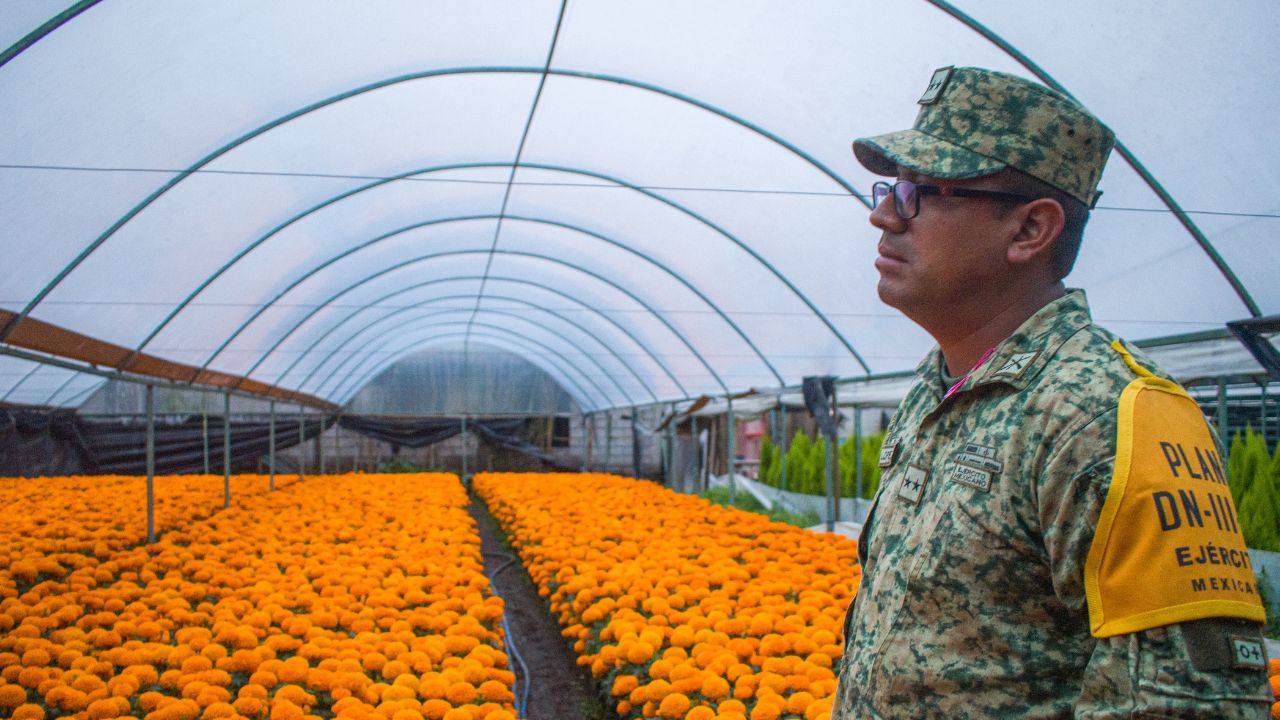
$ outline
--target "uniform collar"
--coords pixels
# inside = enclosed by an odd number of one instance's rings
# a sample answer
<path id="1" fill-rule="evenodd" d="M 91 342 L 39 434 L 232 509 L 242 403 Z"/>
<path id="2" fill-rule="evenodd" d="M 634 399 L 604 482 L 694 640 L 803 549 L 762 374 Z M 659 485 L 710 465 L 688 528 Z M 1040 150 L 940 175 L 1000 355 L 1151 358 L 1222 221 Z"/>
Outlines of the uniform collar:
<path id="1" fill-rule="evenodd" d="M 1000 383 L 1023 389 L 1035 378 L 1066 340 L 1092 322 L 1084 291 L 1080 289 L 1068 289 L 1065 295 L 1048 303 L 1026 320 L 1013 334 L 997 345 L 987 361 L 966 379 L 955 395 L 983 386 Z M 917 377 L 940 398 L 948 390 L 942 386 L 941 373 L 943 358 L 940 348 L 936 346 L 916 368 Z"/>

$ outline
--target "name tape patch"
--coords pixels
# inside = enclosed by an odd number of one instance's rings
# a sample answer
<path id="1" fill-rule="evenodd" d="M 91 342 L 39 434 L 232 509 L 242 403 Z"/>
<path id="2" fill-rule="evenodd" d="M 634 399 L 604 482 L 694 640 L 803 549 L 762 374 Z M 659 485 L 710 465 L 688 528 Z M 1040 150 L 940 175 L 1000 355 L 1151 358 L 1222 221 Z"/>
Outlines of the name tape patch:
<path id="1" fill-rule="evenodd" d="M 886 468 L 890 466 L 895 462 L 899 443 L 899 438 L 895 436 L 885 440 L 881 449 L 878 460 L 878 466 L 882 468 Z"/>
<path id="2" fill-rule="evenodd" d="M 928 473 L 924 470 L 913 465 L 909 465 L 900 484 L 898 495 L 913 504 L 918 504 L 923 492 Z"/>
<path id="3" fill-rule="evenodd" d="M 990 490 L 992 479 L 992 473 L 961 463 L 953 462 L 948 465 L 944 475 L 944 479 L 951 482 L 956 482 L 985 492 Z"/>

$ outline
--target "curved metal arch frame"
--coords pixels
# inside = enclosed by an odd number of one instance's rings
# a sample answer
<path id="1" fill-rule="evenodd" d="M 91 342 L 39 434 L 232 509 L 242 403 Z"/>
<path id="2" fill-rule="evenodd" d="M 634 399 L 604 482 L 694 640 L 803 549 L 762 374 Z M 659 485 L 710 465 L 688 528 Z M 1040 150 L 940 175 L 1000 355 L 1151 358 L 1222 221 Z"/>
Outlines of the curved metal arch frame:
<path id="1" fill-rule="evenodd" d="M 0 67 L 2 67 L 15 57 L 83 12 L 100 2 L 102 0 L 80 0 L 72 6 L 64 10 L 13 44 L 0 55 Z"/>
<path id="2" fill-rule="evenodd" d="M 634 400 L 616 379 L 614 375 L 607 370 L 578 344 L 573 342 L 566 336 L 516 313 L 498 309 L 486 309 L 481 312 L 512 317 L 544 329 L 562 339 L 590 360 L 610 381 L 627 400 L 634 404 Z M 634 375 L 642 388 L 652 397 L 654 402 L 658 402 L 656 394 L 621 357 L 587 329 L 553 312 L 516 298 L 504 298 L 497 298 L 521 303 L 548 313 L 569 324 L 602 346 L 617 359 L 620 364 Z M 433 298 L 398 310 L 392 315 L 425 307 L 434 303 L 448 300 L 471 299 L 475 295 L 453 295 Z M 330 354 L 336 353 L 364 332 L 370 330 L 391 316 L 387 315 L 369 324 L 351 336 Z M 416 318 L 386 329 L 389 331 L 412 324 Z M 450 309 L 449 312 L 470 310 Z M 323 387 L 324 383 L 317 387 Z"/>
<path id="3" fill-rule="evenodd" d="M 1219 253 L 1216 248 L 1172 196 L 1137 157 L 1117 137 L 1115 148 L 1176 217 L 1213 263 L 1253 317 L 1261 317 L 1261 310 L 1231 267 Z M 995 32 L 945 0 L 926 0 L 990 42 L 1015 60 L 1048 86 L 1075 100 L 1071 93 L 1028 56 Z"/>
<path id="4" fill-rule="evenodd" d="M 475 322 L 470 324 L 487 330 L 510 334 L 555 355 L 592 387 L 607 406 L 612 402 L 608 393 L 582 369 L 562 354 L 544 343 L 505 327 L 486 323 Z M 333 397 L 345 397 L 343 388 L 350 385 L 359 374 L 362 367 L 372 361 L 376 366 L 379 362 L 375 356 L 380 352 L 386 352 L 383 348 L 396 341 L 396 337 L 370 350 L 354 365 L 351 371 L 342 375 L 334 386 L 332 392 Z M 442 327 L 468 327 L 468 321 L 461 320 L 438 323 L 429 323 L 413 328 L 414 332 L 431 330 Z M 394 357 L 383 359 L 382 364 L 393 362 L 404 355 L 403 349 L 389 353 Z M 404 331 L 404 328 L 391 328 L 371 340 L 371 344 L 381 340 L 388 334 L 397 331 Z M 317 385 L 318 390 L 327 384 L 341 368 L 337 368 L 330 376 Z M 352 355 L 343 364 L 358 356 Z M 584 396 L 590 395 L 584 389 Z M 563 370 L 567 377 L 571 374 Z M 423 320 L 430 319 L 424 316 Z"/>
<path id="5" fill-rule="evenodd" d="M 534 253 L 507 251 L 500 251 L 504 254 L 518 255 L 536 258 L 573 269 L 595 279 L 625 295 L 647 311 L 649 315 L 665 326 L 699 361 L 725 393 L 729 392 L 726 385 L 715 370 L 697 350 L 688 339 L 665 318 L 641 298 L 619 284 L 602 275 L 552 256 Z M 473 249 L 430 254 L 413 258 L 383 269 L 354 283 L 328 299 L 314 310 L 312 314 L 332 303 L 344 294 L 378 277 L 413 264 L 446 257 L 471 254 L 487 254 L 489 250 Z"/>
<path id="6" fill-rule="evenodd" d="M 81 375 L 81 373 L 72 371 L 66 381 L 65 381 L 46 398 L 45 405 L 52 407 L 59 407 L 54 402 L 58 395 L 62 393 L 69 386 Z"/>
<path id="7" fill-rule="evenodd" d="M 365 191 L 413 176 L 452 170 L 511 167 L 512 163 L 498 162 L 483 162 L 442 165 L 413 171 L 378 180 L 339 194 L 291 217 L 245 247 L 207 278 L 162 320 L 133 351 L 125 361 L 125 365 L 134 357 L 207 287 L 233 265 L 243 259 L 253 250 L 289 226 L 324 208 Z M 869 367 L 823 313 L 776 268 L 734 235 L 680 204 L 645 189 L 609 175 L 574 167 L 529 162 L 519 167 L 581 175 L 607 181 L 640 193 L 673 208 L 720 234 L 749 255 L 787 287 L 836 337 L 851 353 L 868 374 Z M 744 332 L 734 326 L 738 333 L 773 371 L 772 366 L 747 338 Z M 630 247 L 597 234 L 597 237 L 643 257 L 647 257 Z M 493 219 L 512 219 L 531 220 L 527 217 L 498 214 Z M 779 385 L 783 383 L 778 373 L 773 370 Z M 571 229 L 589 232 L 579 227 L 570 225 Z M 675 272 L 664 267 L 669 272 Z"/>
<path id="8" fill-rule="evenodd" d="M 66 405 L 69 406 L 75 401 L 79 401 L 77 408 L 87 399 L 92 396 L 92 393 L 99 389 L 108 381 L 104 378 L 99 382 L 90 385 L 67 398 Z"/>
<path id="9" fill-rule="evenodd" d="M 650 349 L 621 324 L 601 311 L 569 295 L 547 285 L 528 280 L 503 276 L 489 276 L 494 280 L 536 287 L 578 304 L 588 311 L 597 315 L 623 333 L 652 359 L 656 365 L 664 371 L 681 393 L 687 396 L 688 392 L 662 360 Z M 282 382 L 303 358 L 309 354 L 332 333 L 365 310 L 397 295 L 431 285 L 448 282 L 480 280 L 482 276 L 468 275 L 435 279 L 400 289 L 379 298 L 354 311 L 327 330 L 305 350 L 282 372 L 276 376 L 275 384 Z M 245 375 L 251 375 L 258 366 L 309 319 L 326 306 L 320 306 L 292 328 L 273 345 Z"/>
<path id="10" fill-rule="evenodd" d="M 600 345 L 617 360 L 620 365 L 627 369 L 644 390 L 657 402 L 657 396 L 652 387 L 614 350 L 588 329 L 555 311 L 519 298 L 490 295 L 491 298 L 519 303 L 549 314 L 571 325 Z M 451 295 L 432 298 L 400 308 L 369 323 L 351 335 L 330 353 L 331 355 L 340 351 L 367 329 L 375 326 L 398 314 L 411 311 L 441 300 L 472 299 L 475 295 Z M 433 281 L 417 285 L 420 287 L 431 284 L 437 284 L 442 281 Z M 325 359 L 321 360 L 317 367 L 328 361 L 328 354 Z"/>
<path id="11" fill-rule="evenodd" d="M 335 95 L 281 116 L 244 134 L 209 154 L 174 177 L 115 222 L 57 274 L 0 332 L 0 342 L 4 342 L 21 321 L 25 319 L 44 298 L 93 252 L 124 225 L 162 195 L 206 165 L 244 143 L 292 120 L 324 107 L 371 91 L 414 80 L 462 74 L 537 74 L 544 78 L 553 75 L 615 83 L 656 93 L 694 106 L 742 126 L 777 144 L 810 164 L 869 207 L 869 201 L 842 178 L 810 155 L 779 136 L 729 112 L 681 93 L 652 84 L 612 75 L 555 69 L 509 66 L 441 69 L 408 74 L 372 83 Z M 870 375 L 870 368 L 852 346 L 825 316 L 783 276 L 774 270 L 779 277 L 826 325 Z M 724 230 L 706 221 L 729 240 L 737 241 Z M 772 269 L 764 260 L 746 246 L 740 245 L 760 261 Z M 653 197 L 676 207 L 672 202 L 656 194 L 646 193 Z"/>
<path id="12" fill-rule="evenodd" d="M 483 214 L 442 218 L 416 223 L 390 231 L 358 245 L 354 246 L 314 267 L 284 288 L 269 302 L 264 304 L 247 319 L 225 340 L 214 351 L 199 368 L 202 372 L 253 322 L 288 293 L 321 270 L 355 253 L 403 233 L 422 228 L 450 223 L 498 219 L 497 215 Z M 570 224 L 557 221 L 507 215 L 506 219 L 554 226 L 584 234 L 633 254 L 665 272 L 700 298 L 725 321 L 752 350 L 774 376 L 780 386 L 785 384 L 780 375 L 749 338 L 720 308 L 685 278 L 662 263 L 624 244 L 588 230 Z M 498 254 L 525 255 L 547 259 L 552 259 L 545 255 L 505 250 L 478 250 L 489 255 Z M 320 305 L 327 304 L 356 285 L 352 285 Z M 587 273 L 585 268 L 558 260 L 562 264 Z M 419 258 L 425 258 L 448 253 L 437 253 Z M 647 311 L 656 312 L 652 308 L 645 304 Z M 386 269 L 397 269 L 398 265 Z"/>
<path id="13" fill-rule="evenodd" d="M 576 386 L 582 396 L 575 395 L 562 385 L 562 389 L 581 409 L 595 410 L 603 406 L 589 405 L 583 401 L 589 396 L 565 370 L 551 363 L 550 359 L 538 355 L 535 349 L 521 343 L 515 338 L 492 335 L 485 333 L 471 333 L 472 337 L 481 338 L 481 343 L 517 355 L 539 369 L 558 382 L 557 374 Z M 397 359 L 380 361 L 368 371 L 364 373 L 342 401 L 343 406 L 388 366 L 419 350 L 432 345 L 454 340 L 464 339 L 468 335 L 464 330 L 432 336 L 416 342 L 396 353 Z M 533 357 L 545 362 L 550 366 L 549 370 L 522 353 L 531 353 Z"/>
<path id="14" fill-rule="evenodd" d="M 32 368 L 23 375 L 22 378 L 12 385 L 6 393 L 0 398 L 0 402 L 7 401 L 12 394 L 20 388 L 29 379 L 44 366 L 39 363 L 34 363 Z"/>

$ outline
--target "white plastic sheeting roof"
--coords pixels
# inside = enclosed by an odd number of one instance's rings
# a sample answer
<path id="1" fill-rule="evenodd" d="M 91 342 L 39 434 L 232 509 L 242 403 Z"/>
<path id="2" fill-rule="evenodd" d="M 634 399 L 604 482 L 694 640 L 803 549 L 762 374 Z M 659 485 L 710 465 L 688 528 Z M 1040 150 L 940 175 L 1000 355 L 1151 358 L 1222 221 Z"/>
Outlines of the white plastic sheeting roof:
<path id="1" fill-rule="evenodd" d="M 873 179 L 849 153 L 852 137 L 908 127 L 931 70 L 944 65 L 981 65 L 1060 84 L 1114 129 L 1125 153 L 1113 155 L 1071 284 L 1087 288 L 1096 319 L 1129 338 L 1152 338 L 1220 328 L 1226 320 L 1279 313 L 1280 148 L 1275 131 L 1280 99 L 1280 4 L 1265 0 L 1216 5 L 1156 2 L 827 2 L 379 1 L 250 0 L 27 2 L 0 5 L 0 108 L 0 214 L 5 262 L 0 265 L 0 308 L 157 357 L 345 402 L 382 369 L 413 352 L 459 342 L 517 352 L 553 375 L 585 410 L 797 384 L 804 375 L 862 376 L 912 368 L 931 344 L 929 337 L 876 297 L 875 239 L 862 198 Z M 0 357 L 0 400 L 72 405 L 95 380 Z"/>

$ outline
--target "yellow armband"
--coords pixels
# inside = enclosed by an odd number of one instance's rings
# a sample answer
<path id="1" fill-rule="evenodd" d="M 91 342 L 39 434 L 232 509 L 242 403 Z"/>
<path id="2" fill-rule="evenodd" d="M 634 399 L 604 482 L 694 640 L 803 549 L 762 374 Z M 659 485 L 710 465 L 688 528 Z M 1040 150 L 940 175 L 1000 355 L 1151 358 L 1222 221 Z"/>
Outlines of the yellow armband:
<path id="1" fill-rule="evenodd" d="M 1085 565 L 1085 587 L 1092 635 L 1107 637 L 1185 621 L 1211 617 L 1232 617 L 1265 622 L 1251 561 L 1240 530 L 1223 463 L 1198 404 L 1177 384 L 1154 376 L 1136 364 L 1118 342 L 1114 346 L 1139 376 L 1124 389 L 1119 404 L 1117 447 L 1114 472 Z"/>

